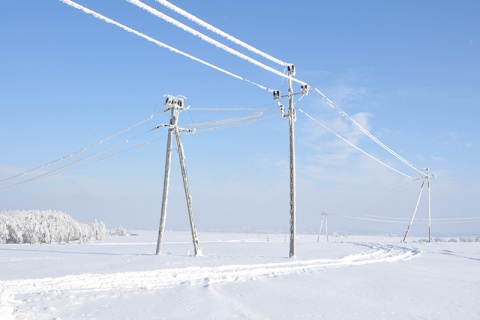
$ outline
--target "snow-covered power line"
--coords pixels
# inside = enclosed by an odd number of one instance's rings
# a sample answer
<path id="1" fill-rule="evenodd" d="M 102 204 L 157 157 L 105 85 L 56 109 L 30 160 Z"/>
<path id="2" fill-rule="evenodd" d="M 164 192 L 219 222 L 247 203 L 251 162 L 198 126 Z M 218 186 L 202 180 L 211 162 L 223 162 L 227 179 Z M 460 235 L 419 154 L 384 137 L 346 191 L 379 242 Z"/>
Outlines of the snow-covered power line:
<path id="1" fill-rule="evenodd" d="M 215 121 L 199 123 L 193 123 L 188 125 L 191 126 L 196 127 L 199 126 L 207 126 L 218 125 L 227 123 L 236 122 L 256 117 L 263 115 L 263 112 L 258 112 L 256 113 L 255 113 L 243 116 Z"/>
<path id="2" fill-rule="evenodd" d="M 197 132 L 203 132 L 214 131 L 218 130 L 231 128 L 249 124 L 272 118 L 280 115 L 278 114 L 274 114 L 272 115 L 266 116 L 259 118 L 251 119 L 251 120 L 239 123 L 233 123 L 228 125 L 202 129 L 198 130 L 195 131 Z"/>
<path id="3" fill-rule="evenodd" d="M 340 217 L 341 217 L 358 220 L 368 221 L 381 222 L 386 223 L 390 223 L 403 224 L 407 222 L 403 221 L 389 220 L 375 218 L 357 217 L 345 215 L 340 215 Z"/>
<path id="4" fill-rule="evenodd" d="M 131 3 L 143 9 L 161 19 L 167 22 L 172 24 L 177 27 L 198 37 L 202 40 L 215 46 L 229 53 L 247 61 L 265 70 L 273 73 L 279 76 L 286 78 L 290 78 L 290 76 L 283 73 L 275 69 L 245 55 L 219 42 L 184 24 L 170 17 L 147 5 L 138 0 L 127 0 L 127 2 Z M 295 81 L 301 84 L 306 84 L 299 80 L 291 78 Z"/>
<path id="5" fill-rule="evenodd" d="M 416 171 L 425 176 L 425 172 L 415 166 L 410 162 L 395 152 L 378 139 L 366 129 L 362 126 L 344 111 L 334 103 L 324 94 L 318 89 L 314 87 L 314 89 L 330 107 L 336 110 L 343 116 L 353 123 L 357 128 L 371 139 L 388 152 L 401 161 Z"/>
<path id="6" fill-rule="evenodd" d="M 71 153 L 54 160 L 23 172 L 7 178 L 0 180 L 0 183 L 3 182 L 14 179 L 33 172 L 38 170 L 43 169 L 56 163 L 60 162 L 83 152 L 87 151 L 87 150 L 103 143 L 121 134 L 131 130 L 141 125 L 146 122 L 150 121 L 153 117 L 153 114 L 151 116 L 135 124 L 121 130 L 113 134 L 94 143 L 84 147 Z"/>
<path id="7" fill-rule="evenodd" d="M 262 108 L 264 109 L 258 108 L 200 108 L 193 107 L 188 110 L 190 111 L 223 111 L 265 111 L 270 109 L 272 108 Z"/>
<path id="8" fill-rule="evenodd" d="M 123 145 L 129 142 L 129 140 L 125 140 L 110 147 L 102 150 L 77 160 L 71 163 L 67 164 L 55 169 L 28 179 L 15 183 L 2 187 L 0 187 L 0 190 L 8 189 L 9 188 L 25 183 L 39 179 L 44 177 L 49 176 L 61 170 L 72 166 L 76 164 L 87 160 L 98 155 L 109 151 L 121 145 Z"/>
<path id="9" fill-rule="evenodd" d="M 52 176 L 63 172 L 80 168 L 85 166 L 112 158 L 120 154 L 127 152 L 144 147 L 154 142 L 165 138 L 165 135 L 164 137 L 144 142 L 136 145 L 130 148 L 118 151 L 101 158 L 93 160 L 92 162 L 84 163 L 81 164 L 77 166 L 72 167 L 64 168 L 61 170 L 53 172 L 45 176 L 46 177 Z"/>
<path id="10" fill-rule="evenodd" d="M 173 11 L 179 14 L 212 32 L 217 34 L 238 45 L 271 61 L 285 67 L 291 64 L 280 60 L 240 40 L 217 28 L 182 9 L 174 5 L 167 1 L 163 0 L 155 0 L 159 3 Z"/>
<path id="11" fill-rule="evenodd" d="M 372 159 L 386 167 L 408 178 L 412 179 L 414 178 L 390 166 L 378 159 L 368 153 L 352 143 L 335 132 L 320 122 L 301 109 L 297 109 L 304 114 L 309 118 L 323 127 L 330 132 L 354 148 Z"/>
<path id="12" fill-rule="evenodd" d="M 69 163 L 57 168 L 44 173 L 25 180 L 2 187 L 0 187 L 0 191 L 6 189 L 42 178 L 44 178 L 52 176 L 68 170 L 73 170 L 85 166 L 89 164 L 94 163 L 108 159 L 118 155 L 122 153 L 128 152 L 148 145 L 156 141 L 163 139 L 164 137 L 159 138 L 144 142 L 123 150 L 118 151 L 101 158 L 93 160 L 93 162 L 85 163 L 88 160 L 92 159 L 101 154 L 103 154 L 123 145 L 125 145 L 129 143 L 133 140 L 149 132 L 154 131 L 154 129 L 150 129 L 150 130 L 135 136 L 129 139 L 120 142 L 114 145 L 79 159 L 73 162 Z"/>
<path id="13" fill-rule="evenodd" d="M 66 4 L 85 13 L 93 16 L 98 19 L 102 20 L 107 23 L 112 24 L 149 41 L 159 46 L 164 48 L 207 66 L 235 78 L 252 84 L 260 88 L 271 92 L 273 90 L 262 85 L 247 79 L 210 63 L 196 57 L 157 40 L 151 37 L 133 29 L 118 22 L 87 8 L 72 1 L 68 0 L 59 0 Z"/>
<path id="14" fill-rule="evenodd" d="M 480 217 L 464 217 L 460 218 L 443 218 L 431 219 L 431 221 L 440 222 L 458 222 L 458 223 L 471 221 L 480 220 Z M 401 218 L 385 216 L 369 215 L 364 215 L 367 217 L 383 219 L 388 219 L 403 220 L 404 222 L 408 222 L 408 218 Z M 416 219 L 416 221 L 428 221 L 428 219 Z"/>

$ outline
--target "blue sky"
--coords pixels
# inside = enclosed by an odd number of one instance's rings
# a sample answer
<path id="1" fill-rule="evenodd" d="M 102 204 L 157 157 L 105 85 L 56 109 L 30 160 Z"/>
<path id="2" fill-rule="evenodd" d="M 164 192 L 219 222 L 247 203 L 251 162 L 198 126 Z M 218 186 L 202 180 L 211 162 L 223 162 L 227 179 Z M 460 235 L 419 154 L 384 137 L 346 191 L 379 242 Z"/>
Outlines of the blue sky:
<path id="1" fill-rule="evenodd" d="M 161 114 L 165 94 L 184 95 L 192 109 L 180 115 L 180 125 L 231 118 L 256 112 L 251 110 L 230 111 L 234 108 L 265 109 L 265 115 L 280 113 L 269 92 L 174 53 L 58 1 L 9 1 L 0 5 L 0 109 L 1 180 L 62 157 L 154 115 L 153 119 L 79 154 L 17 178 L 1 182 L 1 188 L 65 166 L 65 172 L 0 190 L 0 209 L 63 209 L 80 221 L 103 220 L 109 227 L 158 228 L 165 158 L 166 131 L 148 131 L 169 120 L 168 114 Z M 384 143 L 419 168 L 429 167 L 439 177 L 432 180 L 433 234 L 478 234 L 480 219 L 456 220 L 480 216 L 478 108 L 480 104 L 480 7 L 479 1 L 302 1 L 171 1 L 185 10 L 274 57 L 296 64 L 297 78 L 316 87 Z M 201 229 L 286 230 L 289 226 L 288 121 L 278 116 L 248 125 L 182 136 L 197 228 Z M 297 209 L 299 230 L 317 232 L 323 209 L 328 208 L 330 230 L 340 232 L 376 232 L 402 234 L 412 214 L 422 182 L 409 180 L 363 155 L 297 111 L 296 133 L 297 153 Z M 288 83 L 278 76 L 227 53 L 163 21 L 125 1 L 77 1 L 80 4 L 158 40 L 264 86 L 286 92 Z M 407 174 L 419 177 L 417 173 L 384 151 L 323 102 L 318 94 L 311 92 L 295 105 L 376 158 Z M 187 229 L 188 223 L 177 155 L 173 152 L 167 228 Z M 143 2 L 282 72 L 283 68 L 247 51 L 199 27 L 152 0 Z M 426 235 L 425 221 L 414 222 L 413 234 Z M 426 192 L 416 217 L 427 219 Z M 225 109 L 210 112 L 194 108 Z"/>

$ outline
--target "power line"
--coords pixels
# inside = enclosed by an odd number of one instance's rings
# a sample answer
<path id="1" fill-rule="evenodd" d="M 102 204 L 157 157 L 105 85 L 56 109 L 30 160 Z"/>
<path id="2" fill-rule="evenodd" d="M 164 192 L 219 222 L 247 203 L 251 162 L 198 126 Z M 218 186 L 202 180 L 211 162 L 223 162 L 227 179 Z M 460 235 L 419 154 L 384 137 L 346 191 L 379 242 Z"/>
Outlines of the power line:
<path id="1" fill-rule="evenodd" d="M 265 70 L 273 73 L 281 77 L 290 78 L 290 76 L 283 73 L 275 69 L 245 55 L 225 45 L 182 23 L 170 17 L 147 5 L 138 0 L 128 0 L 126 1 L 137 6 L 143 9 L 157 17 L 193 35 L 198 37 L 202 40 L 215 46 L 229 53 L 247 61 Z M 303 85 L 305 83 L 299 80 L 291 78 L 295 81 Z"/>
<path id="2" fill-rule="evenodd" d="M 91 162 L 86 163 L 73 167 L 68 167 L 70 168 L 60 170 L 55 172 L 51 172 L 47 175 L 44 177 L 49 177 L 67 171 L 73 170 L 102 161 L 106 160 L 107 159 L 112 158 L 120 154 L 134 150 L 149 145 L 149 144 L 158 140 L 162 139 L 163 138 L 159 138 L 157 139 L 151 140 L 137 145 L 130 148 L 125 149 L 95 160 Z"/>
<path id="3" fill-rule="evenodd" d="M 390 148 L 383 143 L 367 130 L 356 121 L 344 111 L 334 103 L 324 94 L 316 88 L 314 89 L 322 98 L 328 105 L 339 112 L 339 113 L 350 121 L 365 134 L 375 142 L 395 157 L 416 171 L 425 176 L 425 173 L 416 167 L 406 159 L 399 155 Z"/>
<path id="4" fill-rule="evenodd" d="M 346 215 L 339 215 L 341 217 L 358 220 L 370 221 L 387 223 L 404 224 L 408 223 L 409 218 L 404 218 L 390 217 L 382 216 L 366 215 L 359 217 L 352 216 Z M 466 223 L 474 221 L 480 220 L 480 217 L 469 217 L 465 218 L 451 218 L 435 219 L 431 219 L 431 221 L 434 221 L 440 224 L 459 223 Z M 415 221 L 423 223 L 428 223 L 429 219 L 415 219 Z"/>
<path id="5" fill-rule="evenodd" d="M 249 124 L 256 122 L 257 122 L 271 118 L 278 116 L 279 116 L 279 114 L 275 114 L 273 115 L 265 116 L 263 117 L 254 119 L 240 123 L 233 124 L 222 126 L 197 130 L 195 131 L 198 132 L 204 132 L 213 131 L 231 128 Z"/>
<path id="6" fill-rule="evenodd" d="M 196 123 L 189 124 L 189 126 L 194 126 L 192 127 L 201 126 L 209 126 L 216 125 L 233 122 L 236 122 L 248 119 L 255 117 L 259 117 L 259 116 L 263 115 L 263 112 L 258 112 L 251 114 L 234 118 L 232 118 L 220 120 L 210 122 Z"/>
<path id="7" fill-rule="evenodd" d="M 97 159 L 90 163 L 86 163 L 75 166 L 73 166 L 77 164 L 82 163 L 99 155 L 105 153 L 123 145 L 127 145 L 131 141 L 145 134 L 154 130 L 154 128 L 143 133 L 126 140 L 120 142 L 114 145 L 79 159 L 73 162 L 69 163 L 57 168 L 44 173 L 25 180 L 2 187 L 0 187 L 0 191 L 6 189 L 42 178 L 48 177 L 70 170 L 76 169 L 94 163 L 105 160 L 126 152 L 141 148 L 151 143 L 163 139 L 159 138 L 141 143 L 130 148 L 124 149 L 111 154 L 99 159 Z"/>
<path id="8" fill-rule="evenodd" d="M 234 43 L 243 47 L 250 51 L 255 53 L 269 60 L 285 67 L 291 64 L 282 61 L 266 53 L 261 51 L 254 47 L 232 36 L 225 32 L 202 20 L 182 9 L 174 5 L 167 1 L 163 0 L 155 0 L 159 3 L 177 13 L 181 15 L 203 27 L 229 40 Z"/>
<path id="9" fill-rule="evenodd" d="M 31 178 L 12 184 L 2 187 L 0 187 L 0 190 L 8 189 L 9 188 L 28 182 L 36 180 L 43 177 L 51 175 L 56 172 L 63 169 L 74 165 L 81 162 L 89 159 L 99 154 L 100 154 L 104 153 L 121 145 L 128 143 L 128 139 L 123 141 L 115 145 L 97 152 L 85 157 L 55 169 L 50 171 Z"/>
<path id="10" fill-rule="evenodd" d="M 7 178 L 0 180 L 0 183 L 3 182 L 14 179 L 19 177 L 47 167 L 81 153 L 87 151 L 87 150 L 103 143 L 121 134 L 131 130 L 139 126 L 144 123 L 150 121 L 153 117 L 153 113 L 151 116 L 135 124 L 121 130 L 113 134 L 94 143 L 80 149 L 69 154 L 49 162 L 28 170 Z"/>
<path id="11" fill-rule="evenodd" d="M 175 48 L 159 41 L 153 38 L 135 30 L 98 13 L 74 2 L 69 0 L 59 0 L 64 3 L 74 8 L 82 11 L 87 14 L 91 15 L 98 19 L 102 20 L 107 23 L 112 24 L 121 28 L 128 32 L 132 33 L 153 43 L 159 46 L 167 49 L 173 52 L 181 55 L 212 68 L 216 70 L 224 73 L 230 76 L 238 79 L 252 84 L 264 90 L 273 91 L 273 90 L 247 79 L 205 61 Z"/>
<path id="12" fill-rule="evenodd" d="M 273 108 L 201 108 L 193 107 L 195 108 L 190 108 L 187 110 L 192 111 L 264 111 L 272 109 Z"/>
<path id="13" fill-rule="evenodd" d="M 409 178 L 413 179 L 414 178 L 390 166 L 378 159 L 368 153 L 355 145 L 332 130 L 311 116 L 301 109 L 297 109 L 304 114 L 309 118 L 317 123 L 323 127 L 348 144 L 367 156 L 386 167 L 408 178 Z"/>

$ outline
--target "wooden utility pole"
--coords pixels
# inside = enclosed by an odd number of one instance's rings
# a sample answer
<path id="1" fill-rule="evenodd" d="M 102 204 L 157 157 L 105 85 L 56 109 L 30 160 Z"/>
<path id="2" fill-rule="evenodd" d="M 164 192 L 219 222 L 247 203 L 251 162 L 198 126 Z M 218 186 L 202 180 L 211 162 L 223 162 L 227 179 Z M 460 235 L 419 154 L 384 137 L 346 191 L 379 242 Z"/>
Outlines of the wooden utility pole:
<path id="1" fill-rule="evenodd" d="M 319 242 L 320 237 L 323 224 L 325 222 L 326 237 L 327 241 L 329 240 L 328 237 L 328 226 L 327 217 L 328 213 L 326 207 L 322 213 L 322 217 L 321 222 L 317 239 L 317 242 Z"/>
<path id="2" fill-rule="evenodd" d="M 280 91 L 273 91 L 273 99 L 276 100 L 287 97 L 288 99 L 288 110 L 286 113 L 284 106 L 278 102 L 283 117 L 288 118 L 289 120 L 289 140 L 290 162 L 290 246 L 289 257 L 295 257 L 295 253 L 296 245 L 295 241 L 296 233 L 296 191 L 295 146 L 295 135 L 294 126 L 296 119 L 296 115 L 294 107 L 294 95 L 299 94 L 304 95 L 308 95 L 309 87 L 307 84 L 301 84 L 301 93 L 294 93 L 292 86 L 292 78 L 295 74 L 295 69 L 294 64 L 287 66 L 288 76 L 289 76 L 288 83 L 288 94 L 284 96 L 280 96 Z"/>
<path id="3" fill-rule="evenodd" d="M 428 242 L 431 242 L 431 210 L 430 189 L 430 184 L 429 180 L 431 177 L 435 177 L 435 175 L 431 174 L 430 175 L 429 168 L 427 168 L 423 170 L 425 170 L 425 174 L 423 178 L 423 181 L 421 186 L 420 191 L 414 211 L 411 219 L 406 231 L 404 238 L 403 237 L 403 242 L 405 242 L 410 230 L 414 220 L 420 201 L 425 183 L 426 182 L 427 182 L 428 194 Z"/>
<path id="4" fill-rule="evenodd" d="M 293 98 L 292 80 L 289 77 L 288 82 L 289 115 L 289 134 L 290 156 L 290 248 L 289 257 L 294 257 L 295 255 L 296 243 L 295 245 L 296 227 L 296 186 L 295 163 L 295 139 L 294 124 L 296 119 Z M 291 78 L 291 76 L 295 75 L 295 68 L 293 64 L 288 67 L 288 74 Z"/>
<path id="5" fill-rule="evenodd" d="M 171 115 L 170 124 L 161 126 L 162 127 L 168 128 L 167 146 L 165 166 L 164 185 L 162 203 L 161 215 L 156 252 L 157 255 L 161 253 L 161 250 L 165 225 L 168 194 L 170 176 L 171 156 L 173 134 L 175 135 L 177 147 L 185 194 L 193 244 L 195 256 L 201 253 L 196 228 L 194 222 L 191 197 L 189 192 L 188 181 L 186 171 L 184 152 L 180 136 L 180 132 L 193 132 L 192 130 L 179 128 L 178 125 L 178 120 L 179 112 L 185 110 L 184 105 L 184 99 L 181 97 L 168 96 L 165 103 L 165 109 L 171 111 Z"/>

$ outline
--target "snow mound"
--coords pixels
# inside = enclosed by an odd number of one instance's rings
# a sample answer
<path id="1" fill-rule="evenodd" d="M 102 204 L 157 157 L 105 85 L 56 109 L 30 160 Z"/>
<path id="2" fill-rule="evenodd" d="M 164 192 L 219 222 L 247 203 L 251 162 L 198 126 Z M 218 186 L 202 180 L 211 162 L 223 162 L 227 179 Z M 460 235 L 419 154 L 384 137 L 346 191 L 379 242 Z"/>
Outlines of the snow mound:
<path id="1" fill-rule="evenodd" d="M 84 243 L 93 240 L 102 240 L 106 232 L 106 228 L 103 222 L 95 221 L 90 224 L 83 224 L 78 222 L 65 212 L 52 210 L 17 210 L 13 211 L 4 211 L 0 213 L 0 244 L 21 244 L 25 243 L 34 244 L 40 243 L 59 244 L 74 242 Z"/>

